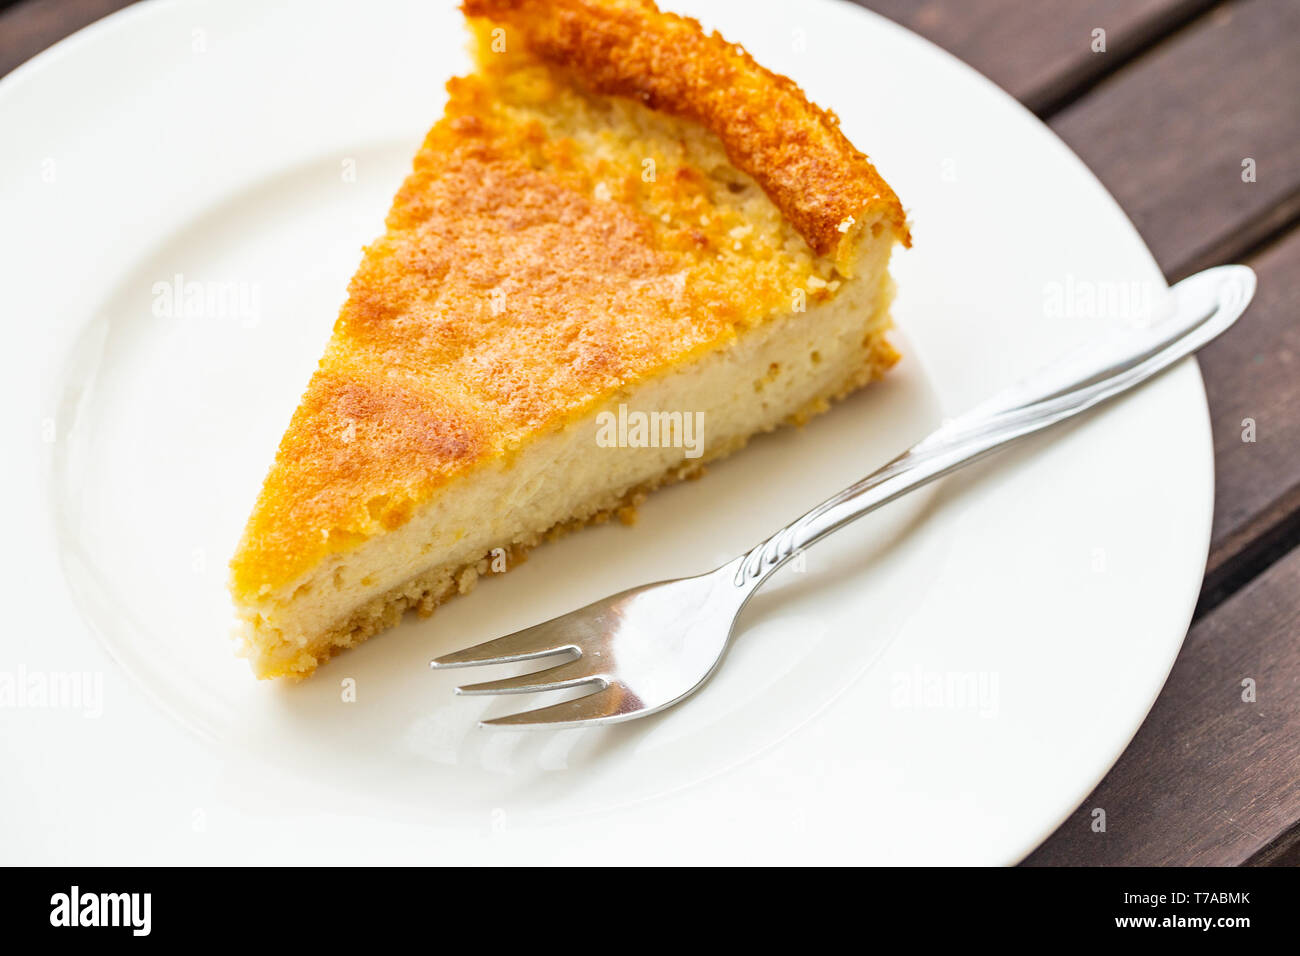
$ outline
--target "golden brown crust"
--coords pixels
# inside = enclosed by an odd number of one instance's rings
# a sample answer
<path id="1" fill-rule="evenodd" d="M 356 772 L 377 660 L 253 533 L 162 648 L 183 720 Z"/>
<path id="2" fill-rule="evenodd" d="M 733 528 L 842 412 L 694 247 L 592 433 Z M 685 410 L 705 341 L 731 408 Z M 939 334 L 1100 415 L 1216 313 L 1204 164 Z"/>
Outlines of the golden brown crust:
<path id="1" fill-rule="evenodd" d="M 869 218 L 884 218 L 904 245 L 911 245 L 906 217 L 898 198 L 869 161 L 841 132 L 837 116 L 812 104 L 792 80 L 761 67 L 742 47 L 729 43 L 717 33 L 706 34 L 696 20 L 660 11 L 651 0 L 465 0 L 463 8 L 468 16 L 487 18 L 520 32 L 530 52 L 570 72 L 577 81 L 597 93 L 629 97 L 655 109 L 696 121 L 717 134 L 735 166 L 753 176 L 817 253 L 844 260 L 858 224 Z"/>
<path id="2" fill-rule="evenodd" d="M 619 83 L 617 69 L 580 45 L 602 50 L 636 23 L 695 53 L 664 68 L 691 72 L 686 86 L 655 80 L 650 99 L 691 116 L 692 83 L 728 78 L 747 92 L 733 104 L 703 97 L 694 109 L 724 132 L 717 138 L 688 120 L 669 119 L 635 102 L 580 91 L 570 74 L 529 54 L 450 82 L 446 115 L 430 132 L 388 216 L 386 234 L 366 249 L 327 350 L 285 435 L 232 564 L 232 589 L 239 603 L 252 605 L 298 582 L 325 558 L 400 525 L 448 481 L 487 461 L 507 459 L 522 443 L 578 417 L 614 392 L 724 346 L 751 325 L 834 295 L 839 282 L 830 259 L 815 257 L 794 229 L 799 215 L 817 237 L 843 210 L 862 202 L 885 202 L 902 219 L 896 201 L 865 160 L 796 89 L 686 22 L 639 3 L 603 6 L 563 0 L 552 23 L 527 3 L 510 13 L 590 60 L 574 64 Z M 717 139 L 751 161 L 766 190 L 794 211 L 786 215 L 725 159 Z M 778 125 L 745 131 L 760 96 L 772 96 Z M 653 51 L 635 43 L 639 76 Z M 643 157 L 655 159 L 655 177 L 642 176 Z M 503 4 L 470 3 L 476 9 L 505 9 Z"/>

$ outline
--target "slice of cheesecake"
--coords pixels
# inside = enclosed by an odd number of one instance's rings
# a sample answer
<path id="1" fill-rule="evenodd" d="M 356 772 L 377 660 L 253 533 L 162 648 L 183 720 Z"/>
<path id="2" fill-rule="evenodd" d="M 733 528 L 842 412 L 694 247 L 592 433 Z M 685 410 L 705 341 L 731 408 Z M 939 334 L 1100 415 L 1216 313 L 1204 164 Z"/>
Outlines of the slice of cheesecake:
<path id="1" fill-rule="evenodd" d="M 910 243 L 905 217 L 896 195 L 840 130 L 835 116 L 811 104 L 795 84 L 758 66 L 743 50 L 644 0 L 467 0 L 477 72 L 451 81 L 445 115 L 430 131 L 388 215 L 386 233 L 366 249 L 322 360 L 285 434 L 231 565 L 244 652 L 259 677 L 305 677 L 334 653 L 396 623 L 407 608 L 427 613 L 483 576 L 506 569 L 549 534 L 617 514 L 626 518 L 646 490 L 686 477 L 760 433 L 827 409 L 829 402 L 881 376 L 898 358 L 886 338 L 892 289 L 886 268 L 894 242 Z"/>

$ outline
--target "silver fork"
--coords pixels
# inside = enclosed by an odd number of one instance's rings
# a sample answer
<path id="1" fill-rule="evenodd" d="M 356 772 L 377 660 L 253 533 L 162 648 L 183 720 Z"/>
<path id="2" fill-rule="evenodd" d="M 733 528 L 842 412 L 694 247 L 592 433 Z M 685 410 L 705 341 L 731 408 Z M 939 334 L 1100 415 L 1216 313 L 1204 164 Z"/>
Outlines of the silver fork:
<path id="1" fill-rule="evenodd" d="M 433 660 L 432 667 L 444 668 L 550 659 L 555 666 L 523 675 L 456 688 L 463 695 L 528 693 L 586 686 L 592 692 L 551 706 L 483 722 L 479 726 L 532 729 L 615 723 L 653 714 L 680 702 L 702 686 L 719 665 L 731 640 L 735 618 L 756 589 L 794 554 L 899 496 L 949 473 L 1013 441 L 1074 416 L 1132 388 L 1208 343 L 1232 324 L 1247 307 L 1255 291 L 1255 274 L 1246 266 L 1230 265 L 1207 269 L 1173 286 L 1171 312 L 1161 321 L 1096 344 L 1037 373 L 951 421 L 873 473 L 821 503 L 743 555 L 709 573 L 632 588 L 549 621 Z"/>

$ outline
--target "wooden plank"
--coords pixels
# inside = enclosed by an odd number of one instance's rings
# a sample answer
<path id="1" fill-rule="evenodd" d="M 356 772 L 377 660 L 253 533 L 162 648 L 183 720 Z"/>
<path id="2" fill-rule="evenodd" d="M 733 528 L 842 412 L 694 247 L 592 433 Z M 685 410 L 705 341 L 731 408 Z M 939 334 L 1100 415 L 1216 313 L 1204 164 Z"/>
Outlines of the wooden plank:
<path id="1" fill-rule="evenodd" d="M 1215 10 L 1112 77 L 1051 119 L 1050 125 L 1098 175 L 1133 220 L 1167 275 L 1173 279 L 1236 254 L 1300 215 L 1300 58 L 1289 38 L 1300 36 L 1300 5 L 1293 0 L 1243 0 Z M 1243 182 L 1243 161 L 1254 160 L 1255 182 Z"/>
<path id="2" fill-rule="evenodd" d="M 1300 540 L 1300 370 L 1300 230 L 1296 230 L 1248 261 L 1260 276 L 1256 300 L 1235 328 L 1201 352 L 1199 358 L 1207 391 L 1214 432 L 1216 480 L 1215 518 L 1201 611 L 1210 609 L 1254 572 Z"/>
<path id="3" fill-rule="evenodd" d="M 0 76 L 5 75 L 52 44 L 81 28 L 129 4 L 134 0 L 22 0 L 0 11 Z"/>
<path id="4" fill-rule="evenodd" d="M 1194 627 L 1162 693 L 1132 744 L 1096 790 L 1053 836 L 1024 862 L 1028 865 L 1236 865 L 1249 860 L 1300 820 L 1300 719 L 1300 603 L 1295 599 L 1300 576 L 1299 547 Z M 1106 832 L 1092 831 L 1095 808 L 1104 809 Z M 1255 681 L 1256 702 L 1243 701 L 1243 680 Z"/>
<path id="5" fill-rule="evenodd" d="M 1297 825 L 1275 840 L 1268 846 L 1245 862 L 1245 866 L 1266 866 L 1295 867 L 1300 866 L 1300 825 Z"/>
<path id="6" fill-rule="evenodd" d="M 972 65 L 1041 116 L 1051 111 L 1055 105 L 1123 64 L 1143 48 L 1212 5 L 1212 0 L 1082 0 L 1078 2 L 1027 3 L 1022 0 L 984 0 L 978 3 L 957 0 L 856 0 L 861 4 L 913 30 Z M 1095 52 L 1093 30 L 1105 30 L 1105 52 Z"/>

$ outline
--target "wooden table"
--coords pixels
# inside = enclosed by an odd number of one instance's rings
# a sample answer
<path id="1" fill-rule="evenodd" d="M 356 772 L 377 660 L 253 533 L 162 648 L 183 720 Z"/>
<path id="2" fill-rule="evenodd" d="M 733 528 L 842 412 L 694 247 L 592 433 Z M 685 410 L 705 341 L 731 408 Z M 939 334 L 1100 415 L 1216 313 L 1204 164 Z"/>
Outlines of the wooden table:
<path id="1" fill-rule="evenodd" d="M 1128 212 L 1171 282 L 1217 262 L 1247 262 L 1259 273 L 1259 296 L 1237 327 L 1200 354 L 1212 418 L 1216 461 L 1215 519 L 1207 571 L 1193 625 L 1163 691 L 1130 747 L 1085 803 L 1026 861 L 1026 865 L 1300 864 L 1300 387 L 1300 2 L 1283 0 L 861 0 L 865 5 L 936 42 L 980 70 L 1034 111 L 1083 158 Z M 0 76 L 68 33 L 126 4 L 123 0 L 0 0 Z M 1106 809 L 1107 832 L 1091 832 L 1091 808 Z M 1242 701 L 1242 682 L 1255 681 L 1257 701 Z M 1255 421 L 1256 442 L 1242 441 L 1243 421 Z M 1254 159 L 1255 181 L 1244 183 L 1242 163 Z M 1105 30 L 1105 52 L 1094 52 L 1094 30 Z"/>

